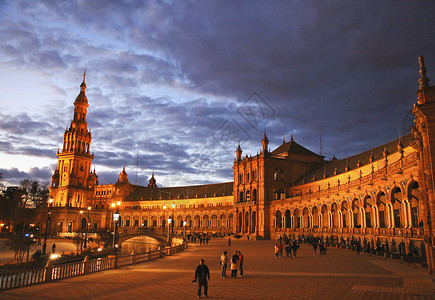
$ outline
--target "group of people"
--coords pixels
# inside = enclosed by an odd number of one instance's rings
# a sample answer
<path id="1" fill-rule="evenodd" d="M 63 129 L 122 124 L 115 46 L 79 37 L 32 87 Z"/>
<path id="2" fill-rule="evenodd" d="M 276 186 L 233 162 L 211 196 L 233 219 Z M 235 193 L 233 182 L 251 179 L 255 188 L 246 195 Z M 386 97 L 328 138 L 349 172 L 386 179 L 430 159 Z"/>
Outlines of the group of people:
<path id="1" fill-rule="evenodd" d="M 284 242 L 285 246 L 283 246 L 281 238 L 276 245 L 275 243 L 274 251 L 275 249 L 275 254 L 276 258 L 283 256 L 283 252 L 285 249 L 286 255 L 287 257 L 291 258 L 296 257 L 297 253 L 297 251 L 300 247 L 299 243 L 296 239 L 292 241 L 288 239 L 284 239 Z"/>
<path id="2" fill-rule="evenodd" d="M 223 279 L 227 277 L 226 273 L 228 262 L 230 262 L 231 274 L 231 278 L 243 277 L 243 265 L 244 257 L 241 251 L 235 251 L 230 259 L 227 255 L 227 251 L 224 251 L 220 257 L 221 273 Z M 201 259 L 200 262 L 195 271 L 195 279 L 191 282 L 198 282 L 198 293 L 197 297 L 200 298 L 201 296 L 201 291 L 203 287 L 205 297 L 208 297 L 208 280 L 210 280 L 210 272 L 208 266 L 204 264 L 204 259 Z M 241 271 L 238 277 L 237 274 L 239 269 Z"/>
<path id="3" fill-rule="evenodd" d="M 192 243 L 197 243 L 198 240 L 199 242 L 199 244 L 202 245 L 208 245 L 208 243 L 211 237 L 209 235 L 197 234 L 188 234 L 186 237 L 187 241 L 191 242 Z"/>
<path id="4" fill-rule="evenodd" d="M 221 278 L 225 278 L 227 277 L 226 272 L 229 260 L 230 261 L 231 277 L 232 278 L 243 277 L 243 267 L 244 257 L 241 251 L 235 251 L 233 255 L 231 256 L 231 260 L 227 255 L 227 251 L 224 251 L 221 256 L 220 258 L 221 272 Z M 238 270 L 240 271 L 239 275 L 237 277 Z"/>

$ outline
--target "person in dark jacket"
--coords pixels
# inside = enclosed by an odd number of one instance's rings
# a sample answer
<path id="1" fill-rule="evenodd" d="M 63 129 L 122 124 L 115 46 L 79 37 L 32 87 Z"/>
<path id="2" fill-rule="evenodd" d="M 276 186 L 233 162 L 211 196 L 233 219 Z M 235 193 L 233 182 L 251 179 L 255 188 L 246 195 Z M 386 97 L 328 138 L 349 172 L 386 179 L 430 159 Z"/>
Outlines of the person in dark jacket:
<path id="1" fill-rule="evenodd" d="M 192 282 L 198 282 L 198 298 L 202 297 L 201 296 L 201 287 L 204 287 L 204 296 L 208 298 L 208 281 L 206 280 L 210 280 L 210 275 L 209 268 L 204 263 L 204 259 L 201 259 L 199 264 L 196 269 L 195 274 L 195 278 Z"/>

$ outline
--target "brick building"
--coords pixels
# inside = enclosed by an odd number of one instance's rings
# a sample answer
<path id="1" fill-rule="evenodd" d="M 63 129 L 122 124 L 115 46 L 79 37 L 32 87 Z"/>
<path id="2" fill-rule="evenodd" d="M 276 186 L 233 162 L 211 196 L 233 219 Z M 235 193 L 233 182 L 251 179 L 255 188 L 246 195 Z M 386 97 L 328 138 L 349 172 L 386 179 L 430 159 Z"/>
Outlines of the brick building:
<path id="1" fill-rule="evenodd" d="M 212 233 L 249 235 L 253 238 L 275 239 L 281 236 L 320 236 L 332 243 L 348 246 L 351 241 L 360 240 L 366 249 L 382 249 L 405 256 L 426 257 L 430 272 L 435 273 L 435 242 L 433 233 L 435 229 L 434 165 L 435 161 L 435 88 L 429 85 L 423 58 L 419 57 L 420 73 L 418 99 L 412 110 L 415 120 L 411 133 L 380 146 L 348 158 L 328 160 L 298 144 L 293 138 L 272 151 L 268 149 L 269 141 L 265 131 L 262 141 L 262 151 L 256 155 L 243 157 L 240 145 L 236 148 L 236 158 L 233 166 L 234 182 L 194 186 L 158 188 L 153 174 L 147 186 L 130 184 L 124 167 L 116 184 L 99 185 L 96 172 L 91 170 L 91 164 L 94 154 L 90 152 L 91 136 L 86 120 L 88 103 L 85 93 L 86 85 L 83 79 L 80 92 L 74 103 L 74 116 L 70 126 L 64 132 L 62 149 L 57 152 L 59 163 L 51 179 L 50 195 L 53 200 L 48 221 L 49 231 L 53 234 L 65 235 L 79 232 L 88 226 L 91 231 L 111 228 L 113 209 L 119 209 L 121 217 L 121 227 L 166 227 L 168 218 L 174 219 L 174 231 L 180 233 L 185 229 L 190 233 Z M 38 224 L 44 226 L 48 213 L 40 212 Z"/>

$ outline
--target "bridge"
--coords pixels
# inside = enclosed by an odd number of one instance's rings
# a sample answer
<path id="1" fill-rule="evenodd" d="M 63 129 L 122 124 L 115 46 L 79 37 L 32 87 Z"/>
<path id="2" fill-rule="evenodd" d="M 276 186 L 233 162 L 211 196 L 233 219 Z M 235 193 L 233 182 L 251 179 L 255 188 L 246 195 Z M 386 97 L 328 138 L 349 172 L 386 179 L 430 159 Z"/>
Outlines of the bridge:
<path id="1" fill-rule="evenodd" d="M 167 243 L 167 234 L 163 229 L 157 228 L 122 228 L 118 230 L 118 244 L 120 245 L 125 241 L 132 238 L 142 236 L 146 236 L 154 239 L 161 245 L 166 245 Z"/>

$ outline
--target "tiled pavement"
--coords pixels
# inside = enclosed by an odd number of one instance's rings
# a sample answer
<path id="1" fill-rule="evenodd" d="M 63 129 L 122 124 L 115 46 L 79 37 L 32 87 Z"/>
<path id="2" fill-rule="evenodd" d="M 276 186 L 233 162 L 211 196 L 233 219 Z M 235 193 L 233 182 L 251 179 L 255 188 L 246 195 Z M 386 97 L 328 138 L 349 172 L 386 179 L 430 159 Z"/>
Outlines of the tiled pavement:
<path id="1" fill-rule="evenodd" d="M 258 241 L 234 240 L 229 250 L 226 239 L 212 239 L 208 246 L 190 245 L 185 252 L 161 259 L 132 266 L 44 284 L 0 292 L 0 299 L 166 299 L 196 299 L 196 284 L 191 282 L 200 258 L 204 258 L 211 271 L 211 279 L 209 283 L 209 299 L 216 299 L 350 299 L 354 300 L 361 299 L 435 299 L 435 285 L 426 269 L 366 255 L 357 256 L 355 252 L 330 247 L 326 256 L 314 255 L 312 249 L 307 244 L 302 244 L 297 258 L 291 259 L 285 257 L 275 258 L 273 251 L 274 241 Z M 220 275 L 219 256 L 223 250 L 228 250 L 231 255 L 234 250 L 241 250 L 245 258 L 245 278 L 222 279 Z"/>

